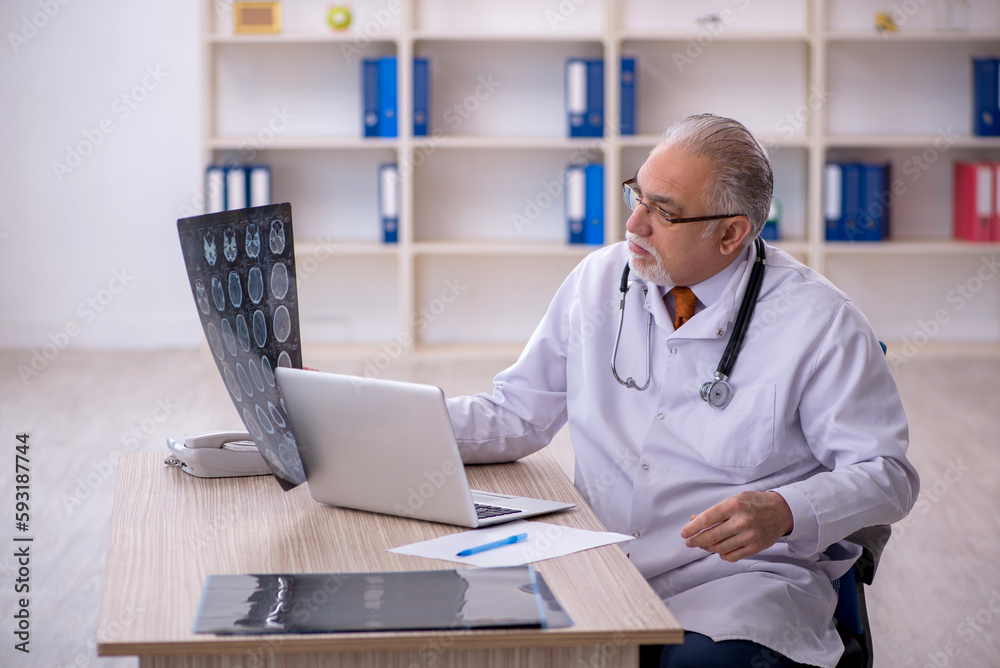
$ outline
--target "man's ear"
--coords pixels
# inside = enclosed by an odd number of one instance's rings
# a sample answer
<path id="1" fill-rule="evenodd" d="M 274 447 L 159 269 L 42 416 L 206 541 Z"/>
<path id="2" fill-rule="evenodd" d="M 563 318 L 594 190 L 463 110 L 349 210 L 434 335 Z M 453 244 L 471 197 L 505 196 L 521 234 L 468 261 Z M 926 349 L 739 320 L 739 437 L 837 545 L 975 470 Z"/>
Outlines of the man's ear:
<path id="1" fill-rule="evenodd" d="M 746 216 L 736 216 L 723 221 L 723 234 L 719 241 L 720 251 L 723 255 L 729 255 L 743 248 L 744 242 L 748 237 L 752 229 L 752 224 Z"/>

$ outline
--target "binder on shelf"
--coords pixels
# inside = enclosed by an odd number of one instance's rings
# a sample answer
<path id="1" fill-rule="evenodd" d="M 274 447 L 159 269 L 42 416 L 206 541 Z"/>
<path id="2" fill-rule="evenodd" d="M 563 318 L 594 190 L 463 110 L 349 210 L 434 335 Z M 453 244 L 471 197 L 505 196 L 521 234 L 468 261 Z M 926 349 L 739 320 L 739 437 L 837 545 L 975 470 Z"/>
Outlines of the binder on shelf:
<path id="1" fill-rule="evenodd" d="M 604 241 L 604 168 L 602 163 L 593 163 L 585 166 L 585 204 L 584 243 L 592 245 L 603 245 Z"/>
<path id="2" fill-rule="evenodd" d="M 592 137 L 604 137 L 604 64 L 602 59 L 587 60 L 587 119 L 585 136 Z"/>
<path id="3" fill-rule="evenodd" d="M 396 243 L 398 239 L 398 171 L 396 163 L 387 163 L 379 166 L 379 186 L 378 190 L 379 202 L 379 215 L 384 243 Z"/>
<path id="4" fill-rule="evenodd" d="M 861 208 L 860 194 L 861 184 L 861 166 L 856 163 L 841 164 L 842 178 L 842 210 L 843 214 L 838 235 L 839 240 L 852 242 L 860 240 L 861 234 L 860 220 Z"/>
<path id="5" fill-rule="evenodd" d="M 620 135 L 635 135 L 635 75 L 636 59 L 632 57 L 621 57 L 620 88 Z"/>
<path id="6" fill-rule="evenodd" d="M 954 237 L 962 240 L 978 242 L 998 242 L 998 219 L 996 186 L 999 185 L 997 163 L 983 162 L 963 162 L 955 161 L 954 166 Z"/>
<path id="7" fill-rule="evenodd" d="M 247 173 L 245 168 L 241 166 L 231 166 L 226 169 L 226 209 L 229 210 L 246 208 L 249 204 L 247 189 Z"/>
<path id="8" fill-rule="evenodd" d="M 780 204 L 777 200 L 772 198 L 767 219 L 760 233 L 760 238 L 769 241 L 774 241 L 778 240 L 779 236 L 778 228 L 780 220 Z"/>
<path id="9" fill-rule="evenodd" d="M 248 198 L 250 207 L 264 206 L 272 203 L 271 186 L 271 171 L 269 166 L 262 165 L 254 166 L 248 168 L 249 196 Z"/>
<path id="10" fill-rule="evenodd" d="M 993 176 L 994 176 L 992 192 L 993 196 L 993 214 L 991 218 L 991 242 L 1000 242 L 1000 163 L 993 163 Z"/>
<path id="11" fill-rule="evenodd" d="M 429 102 L 429 62 L 427 58 L 414 58 L 413 65 L 413 136 L 427 136 L 428 132 Z"/>
<path id="12" fill-rule="evenodd" d="M 889 209 L 886 203 L 890 202 L 887 192 L 890 186 L 889 180 L 890 168 L 889 164 L 859 164 L 860 173 L 859 212 L 858 218 L 859 234 L 855 240 L 862 241 L 881 241 L 889 236 Z"/>
<path id="13" fill-rule="evenodd" d="M 396 58 L 391 56 L 379 58 L 377 62 L 378 98 L 379 119 L 378 124 L 378 137 L 397 137 L 397 73 Z"/>
<path id="14" fill-rule="evenodd" d="M 843 218 L 843 176 L 840 163 L 829 163 L 825 165 L 824 182 L 824 203 L 825 237 L 826 241 L 836 241 L 840 240 L 841 223 Z"/>
<path id="15" fill-rule="evenodd" d="M 224 167 L 217 165 L 209 165 L 206 169 L 205 181 L 204 206 L 204 211 L 206 214 L 220 212 L 226 210 L 226 171 Z"/>
<path id="16" fill-rule="evenodd" d="M 378 73 L 378 61 L 374 59 L 363 59 L 362 64 L 362 95 L 363 137 L 374 137 L 379 136 Z"/>
<path id="17" fill-rule="evenodd" d="M 866 207 L 861 198 L 862 165 L 855 163 L 828 163 L 825 169 L 825 211 L 826 241 L 862 241 L 863 230 L 861 220 L 864 216 Z"/>
<path id="18" fill-rule="evenodd" d="M 973 110 L 974 114 L 973 125 L 973 134 L 980 136 L 1000 136 L 1000 58 L 991 57 L 989 58 L 973 58 L 973 85 L 974 91 Z"/>
<path id="19" fill-rule="evenodd" d="M 580 244 L 584 242 L 584 224 L 586 213 L 586 192 L 585 167 L 581 165 L 572 165 L 567 167 L 565 197 L 565 208 L 568 231 L 568 240 L 570 244 Z"/>
<path id="20" fill-rule="evenodd" d="M 826 164 L 825 171 L 824 208 L 825 234 L 826 241 L 873 242 L 881 241 L 889 236 L 890 214 L 888 191 L 890 187 L 890 165 L 877 163 L 834 163 Z"/>
<path id="21" fill-rule="evenodd" d="M 586 136 L 587 108 L 587 90 L 588 66 L 586 60 L 575 58 L 567 59 L 566 68 L 566 107 L 568 122 L 568 133 L 570 137 L 581 137 Z"/>

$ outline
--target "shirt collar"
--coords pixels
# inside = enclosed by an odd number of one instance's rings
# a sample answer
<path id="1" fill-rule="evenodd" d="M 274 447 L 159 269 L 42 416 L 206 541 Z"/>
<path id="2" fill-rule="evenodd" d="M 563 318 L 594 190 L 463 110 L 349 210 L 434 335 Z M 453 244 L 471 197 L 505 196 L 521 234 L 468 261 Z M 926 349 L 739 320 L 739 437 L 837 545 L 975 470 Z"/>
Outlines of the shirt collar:
<path id="1" fill-rule="evenodd" d="M 689 287 L 703 306 L 707 308 L 719 301 L 733 277 L 747 259 L 753 247 L 752 243 L 742 250 L 737 258 L 721 271 L 705 280 Z M 656 286 L 647 282 L 650 287 L 658 288 L 661 297 L 665 297 L 668 291 L 662 286 Z"/>
<path id="2" fill-rule="evenodd" d="M 735 274 L 747 259 L 753 247 L 752 243 L 742 250 L 739 256 L 721 271 L 705 280 L 690 287 L 698 299 L 706 308 L 711 306 L 719 300 Z"/>
<path id="3" fill-rule="evenodd" d="M 703 306 L 697 312 L 700 316 L 687 323 L 680 333 L 685 338 L 721 337 L 727 333 L 731 323 L 735 322 L 736 312 L 740 304 L 738 299 L 746 285 L 749 274 L 750 262 L 750 253 L 754 252 L 753 244 L 749 244 L 732 263 L 713 276 L 690 287 Z M 662 298 L 667 292 L 660 286 L 647 282 L 651 294 L 660 294 L 661 300 L 647 300 L 647 307 L 660 327 L 667 329 L 667 322 L 672 330 L 672 323 Z"/>

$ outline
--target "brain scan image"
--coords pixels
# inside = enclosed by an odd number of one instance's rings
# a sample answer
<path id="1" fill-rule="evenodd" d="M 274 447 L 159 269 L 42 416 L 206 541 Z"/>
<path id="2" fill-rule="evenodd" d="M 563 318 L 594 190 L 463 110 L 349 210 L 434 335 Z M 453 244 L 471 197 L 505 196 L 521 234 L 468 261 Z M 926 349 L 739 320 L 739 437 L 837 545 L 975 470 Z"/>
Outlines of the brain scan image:
<path id="1" fill-rule="evenodd" d="M 195 284 L 195 298 L 199 309 L 203 315 L 208 315 L 210 306 L 209 305 L 209 300 L 203 280 L 198 279 Z"/>
<path id="2" fill-rule="evenodd" d="M 286 425 L 284 418 L 282 415 L 280 410 L 276 407 L 268 400 L 268 410 L 272 419 L 279 427 L 284 428 Z"/>
<path id="3" fill-rule="evenodd" d="M 247 254 L 250 258 L 257 258 L 260 251 L 260 237 L 258 225 L 252 223 L 247 226 L 245 247 Z"/>
<path id="4" fill-rule="evenodd" d="M 262 274 L 261 270 L 257 267 L 253 267 L 248 274 L 248 294 L 251 302 L 258 305 L 263 297 L 264 290 Z"/>
<path id="5" fill-rule="evenodd" d="M 297 450 L 294 439 L 290 433 L 285 434 L 286 441 L 278 444 L 278 450 L 279 456 L 286 470 L 290 471 L 293 475 L 305 477 Z"/>
<path id="6" fill-rule="evenodd" d="M 252 323 L 254 338 L 258 346 L 263 347 L 265 346 L 267 335 L 267 329 L 266 318 L 261 310 L 256 310 L 253 315 Z"/>
<path id="7" fill-rule="evenodd" d="M 250 338 L 246 319 L 242 313 L 237 315 L 236 326 L 236 334 L 241 346 L 245 352 L 250 352 Z"/>
<path id="8" fill-rule="evenodd" d="M 242 303 L 242 288 L 239 274 L 235 270 L 229 274 L 229 290 L 230 300 L 234 308 L 239 308 Z"/>
<path id="9" fill-rule="evenodd" d="M 284 251 L 285 243 L 285 236 L 283 223 L 279 220 L 273 220 L 270 228 L 269 243 L 272 254 L 279 255 Z"/>
<path id="10" fill-rule="evenodd" d="M 261 370 L 265 380 L 271 387 L 275 387 L 275 380 L 270 362 L 266 356 L 261 356 Z"/>
<path id="11" fill-rule="evenodd" d="M 258 423 L 264 428 L 264 430 L 271 434 L 275 431 L 272 423 L 266 414 L 259 405 L 256 408 L 256 414 L 258 419 Z"/>
<path id="12" fill-rule="evenodd" d="M 302 363 L 291 208 L 287 203 L 227 211 L 178 220 L 178 228 L 184 260 L 197 312 L 222 383 L 218 389 L 228 394 L 273 474 L 284 489 L 290 489 L 306 481 L 274 372 L 276 365 L 301 369 Z"/>
<path id="13" fill-rule="evenodd" d="M 243 389 L 249 397 L 252 397 L 254 393 L 252 387 L 251 387 L 249 378 L 241 363 L 237 363 L 237 376 Z"/>
<path id="14" fill-rule="evenodd" d="M 237 254 L 237 243 L 235 230 L 227 229 L 223 231 L 223 250 L 226 260 L 231 263 L 235 261 Z"/>
<path id="15" fill-rule="evenodd" d="M 289 310 L 283 305 L 276 310 L 273 325 L 273 332 L 276 339 L 280 342 L 284 342 L 290 334 L 291 330 L 291 324 Z"/>
<path id="16" fill-rule="evenodd" d="M 226 366 L 223 373 L 226 384 L 229 389 L 231 394 L 238 402 L 242 400 L 242 394 L 234 376 L 231 370 Z"/>
<path id="17" fill-rule="evenodd" d="M 271 274 L 271 292 L 275 299 L 282 300 L 286 296 L 289 285 L 287 267 L 282 263 L 276 263 L 273 268 Z"/>
<path id="18" fill-rule="evenodd" d="M 206 233 L 203 237 L 203 242 L 204 256 L 206 261 L 210 266 L 214 266 L 217 260 L 217 254 L 215 238 L 211 233 Z"/>
<path id="19" fill-rule="evenodd" d="M 280 457 L 287 470 L 294 472 L 295 475 L 300 475 L 304 477 L 304 471 L 302 470 L 301 461 L 298 456 L 297 452 L 297 448 L 294 437 L 289 431 L 284 434 L 285 439 L 284 443 L 279 442 L 278 451 Z"/>
<path id="20" fill-rule="evenodd" d="M 221 323 L 221 327 L 223 339 L 232 357 L 236 357 L 237 353 L 236 342 L 232 328 L 228 320 L 224 318 Z"/>
<path id="21" fill-rule="evenodd" d="M 217 276 L 213 276 L 211 280 L 211 288 L 213 300 L 218 311 L 223 312 L 225 309 L 225 296 L 221 281 Z"/>
<path id="22" fill-rule="evenodd" d="M 224 358 L 224 352 L 222 343 L 217 329 L 213 323 L 208 323 L 207 328 L 207 336 L 211 348 L 217 357 L 221 360 Z"/>
<path id="23" fill-rule="evenodd" d="M 260 392 L 264 392 L 265 388 L 264 381 L 255 359 L 251 358 L 248 361 L 248 366 L 251 378 Z"/>
<path id="24" fill-rule="evenodd" d="M 263 432 L 253 416 L 248 409 L 244 408 L 243 412 L 244 422 L 256 443 L 263 439 Z"/>

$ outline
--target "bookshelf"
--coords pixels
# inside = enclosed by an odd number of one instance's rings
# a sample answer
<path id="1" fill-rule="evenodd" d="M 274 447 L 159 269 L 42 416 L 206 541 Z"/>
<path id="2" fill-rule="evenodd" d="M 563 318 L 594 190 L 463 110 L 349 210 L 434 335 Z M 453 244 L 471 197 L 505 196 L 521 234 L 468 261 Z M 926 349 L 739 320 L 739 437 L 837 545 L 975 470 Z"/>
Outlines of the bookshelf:
<path id="1" fill-rule="evenodd" d="M 874 9 L 864 0 L 755 1 L 729 0 L 714 8 L 719 20 L 704 21 L 710 10 L 696 0 L 614 0 L 554 3 L 426 0 L 352 1 L 353 32 L 333 33 L 324 23 L 327 1 L 284 1 L 282 35 L 234 36 L 227 4 L 203 1 L 203 163 L 240 161 L 271 164 L 274 200 L 293 202 L 304 343 L 384 354 L 422 356 L 516 354 L 531 333 L 563 278 L 593 247 L 567 245 L 561 190 L 553 185 L 570 162 L 603 161 L 605 168 L 605 242 L 620 241 L 627 216 L 618 185 L 634 174 L 671 120 L 707 110 L 740 119 L 769 147 L 775 172 L 775 194 L 782 206 L 780 246 L 842 286 L 868 315 L 882 339 L 905 341 L 948 302 L 950 291 L 974 277 L 1000 247 L 951 240 L 951 163 L 957 159 L 1000 160 L 1000 139 L 971 136 L 971 56 L 1000 53 L 1000 4 L 973 0 L 968 31 L 935 31 L 931 3 L 900 4 L 900 32 L 888 36 L 874 31 Z M 828 160 L 887 160 L 907 188 L 893 205 L 891 238 L 879 244 L 824 241 L 822 169 Z M 607 66 L 626 54 L 637 57 L 636 135 L 617 134 L 618 67 L 605 66 L 605 137 L 566 138 L 564 67 L 567 57 L 603 58 Z M 398 61 L 399 137 L 361 138 L 360 59 L 394 54 Z M 938 333 L 941 340 L 1000 342 L 1000 281 L 987 280 Z M 377 209 L 377 167 L 386 161 L 400 164 L 400 242 L 381 244 Z M 429 137 L 412 137 L 412 57 L 431 59 Z"/>

